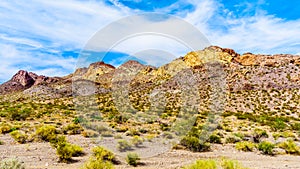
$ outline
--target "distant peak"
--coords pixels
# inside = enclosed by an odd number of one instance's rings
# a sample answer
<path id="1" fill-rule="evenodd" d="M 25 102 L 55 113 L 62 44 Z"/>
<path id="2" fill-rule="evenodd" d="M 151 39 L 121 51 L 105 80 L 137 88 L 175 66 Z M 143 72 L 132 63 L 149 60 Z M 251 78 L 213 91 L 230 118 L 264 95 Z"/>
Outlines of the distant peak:
<path id="1" fill-rule="evenodd" d="M 106 63 L 102 61 L 98 62 L 95 62 L 90 64 L 90 67 L 94 67 L 105 66 L 109 67 L 113 69 L 114 69 L 116 68 L 112 65 Z"/>
<path id="2" fill-rule="evenodd" d="M 34 83 L 34 79 L 30 76 L 28 72 L 24 70 L 19 70 L 12 78 L 11 80 L 17 82 L 18 82 L 25 87 L 29 87 L 33 85 Z"/>

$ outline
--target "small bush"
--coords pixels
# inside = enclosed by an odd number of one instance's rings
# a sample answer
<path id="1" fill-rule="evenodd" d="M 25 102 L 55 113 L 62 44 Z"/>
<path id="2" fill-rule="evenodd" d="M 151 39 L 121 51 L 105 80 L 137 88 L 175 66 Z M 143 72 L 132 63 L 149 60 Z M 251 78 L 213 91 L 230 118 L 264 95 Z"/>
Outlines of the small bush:
<path id="1" fill-rule="evenodd" d="M 119 151 L 123 152 L 126 151 L 133 149 L 132 148 L 131 144 L 129 143 L 125 140 L 119 140 L 118 143 L 117 147 Z"/>
<path id="2" fill-rule="evenodd" d="M 98 146 L 92 149 L 93 155 L 96 159 L 104 161 L 109 161 L 114 163 L 114 164 L 118 163 L 116 159 L 114 154 L 110 151 L 100 146 Z"/>
<path id="3" fill-rule="evenodd" d="M 83 130 L 85 131 L 81 132 L 81 135 L 87 138 L 95 137 L 99 136 L 99 133 L 95 131 L 91 130 Z"/>
<path id="4" fill-rule="evenodd" d="M 197 160 L 196 163 L 193 164 L 189 166 L 183 168 L 186 169 L 217 169 L 217 165 L 215 161 L 213 160 Z"/>
<path id="5" fill-rule="evenodd" d="M 257 128 L 254 130 L 253 139 L 255 143 L 259 143 L 261 139 L 261 138 L 266 137 L 264 138 L 268 138 L 268 135 L 266 131 L 258 128 Z"/>
<path id="6" fill-rule="evenodd" d="M 11 121 L 17 121 L 15 120 L 19 121 L 22 120 L 26 120 L 26 118 L 28 118 L 31 114 L 31 109 L 27 109 L 19 110 L 16 109 L 16 110 L 9 113 L 9 117 Z"/>
<path id="7" fill-rule="evenodd" d="M 22 162 L 21 162 L 14 158 L 8 158 L 10 159 L 5 159 L 0 162 L 0 169 L 25 169 L 25 168 Z"/>
<path id="8" fill-rule="evenodd" d="M 83 148 L 77 145 L 71 144 L 67 142 L 62 142 L 57 145 L 57 147 L 56 152 L 59 157 L 60 161 L 65 162 L 70 161 L 72 157 L 80 156 L 80 155 L 84 154 L 83 152 Z"/>
<path id="9" fill-rule="evenodd" d="M 255 144 L 251 142 L 247 141 L 244 141 L 236 143 L 236 148 L 237 150 L 246 151 L 253 151 L 255 147 Z"/>
<path id="10" fill-rule="evenodd" d="M 133 153 L 128 153 L 126 157 L 126 160 L 129 165 L 136 166 L 138 165 L 140 158 L 138 155 L 139 154 Z"/>
<path id="11" fill-rule="evenodd" d="M 236 161 L 230 160 L 224 160 L 223 159 L 222 164 L 223 169 L 246 169 L 248 168 L 244 168 L 241 164 Z"/>
<path id="12" fill-rule="evenodd" d="M 20 131 L 16 130 L 17 131 L 12 131 L 10 134 L 14 140 L 21 144 L 22 144 L 26 143 L 27 137 L 27 135 L 26 135 Z"/>
<path id="13" fill-rule="evenodd" d="M 6 123 L 1 123 L 0 128 L 0 134 L 5 134 L 11 132 L 13 128 L 10 124 Z"/>
<path id="14" fill-rule="evenodd" d="M 113 164 L 107 161 L 103 161 L 92 158 L 84 164 L 82 168 L 81 166 L 81 169 L 114 169 L 114 168 Z"/>
<path id="15" fill-rule="evenodd" d="M 81 124 L 70 123 L 72 124 L 68 124 L 67 126 L 64 126 L 62 130 L 64 134 L 73 135 L 78 134 L 82 134 L 80 133 L 84 130 L 83 129 L 80 125 Z"/>
<path id="16" fill-rule="evenodd" d="M 287 141 L 280 143 L 278 146 L 286 151 L 287 154 L 291 154 L 300 155 L 300 149 L 295 143 L 293 140 L 287 140 Z"/>
<path id="17" fill-rule="evenodd" d="M 215 134 L 212 134 L 211 136 L 210 134 L 209 141 L 211 143 L 221 144 L 221 137 Z"/>
<path id="18" fill-rule="evenodd" d="M 264 141 L 258 144 L 258 149 L 264 154 L 269 155 L 273 155 L 273 150 L 275 147 L 276 146 L 272 143 L 267 141 Z"/>
<path id="19" fill-rule="evenodd" d="M 0 145 L 4 145 L 4 142 L 0 140 Z"/>
<path id="20" fill-rule="evenodd" d="M 46 125 L 44 126 L 43 126 L 37 129 L 35 134 L 36 134 L 37 139 L 45 141 L 50 141 L 56 139 L 57 135 L 57 131 L 55 127 L 50 125 Z"/>
<path id="21" fill-rule="evenodd" d="M 210 151 L 210 144 L 205 142 L 206 143 L 201 143 L 199 139 L 199 138 L 192 136 L 187 136 L 183 138 L 180 142 L 180 144 L 184 146 L 188 149 L 195 152 L 201 152 Z"/>
<path id="22" fill-rule="evenodd" d="M 143 143 L 143 139 L 138 136 L 133 136 L 132 140 L 131 138 L 131 143 L 136 147 L 138 147 L 142 145 Z"/>
<path id="23" fill-rule="evenodd" d="M 236 143 L 242 141 L 242 139 L 241 138 L 234 135 L 231 135 L 227 137 L 226 138 L 225 142 L 228 143 Z"/>

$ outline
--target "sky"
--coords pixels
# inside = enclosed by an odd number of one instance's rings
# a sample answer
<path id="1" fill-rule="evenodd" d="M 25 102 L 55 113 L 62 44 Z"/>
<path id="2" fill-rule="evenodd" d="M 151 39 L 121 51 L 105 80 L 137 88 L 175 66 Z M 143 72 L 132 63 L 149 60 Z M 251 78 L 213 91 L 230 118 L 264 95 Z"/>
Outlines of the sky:
<path id="1" fill-rule="evenodd" d="M 76 67 L 81 52 L 95 34 L 112 23 L 129 16 L 151 12 L 170 15 L 183 20 L 195 27 L 207 38 L 210 44 L 233 49 L 240 53 L 249 52 L 253 53 L 274 54 L 279 53 L 300 54 L 300 1 L 296 0 L 180 0 L 66 0 L 29 0 L 25 1 L 15 0 L 0 0 L 0 58 L 1 62 L 0 73 L 0 83 L 7 81 L 20 69 L 26 70 L 49 76 L 62 76 L 73 72 Z M 184 54 L 188 49 L 177 50 L 168 40 L 143 37 L 136 36 L 115 48 L 107 57 L 107 62 L 118 66 L 125 59 L 114 60 L 110 58 L 136 54 L 143 57 L 143 50 L 152 49 L 152 45 L 164 48 L 160 50 L 154 49 L 149 52 L 155 55 L 160 53 L 165 55 L 167 59 L 153 59 L 147 63 L 158 66 Z M 154 19 L 146 21 L 156 23 L 161 21 L 159 20 Z M 137 46 L 129 44 L 139 44 L 139 50 L 134 50 Z M 141 45 L 140 40 L 149 42 Z"/>

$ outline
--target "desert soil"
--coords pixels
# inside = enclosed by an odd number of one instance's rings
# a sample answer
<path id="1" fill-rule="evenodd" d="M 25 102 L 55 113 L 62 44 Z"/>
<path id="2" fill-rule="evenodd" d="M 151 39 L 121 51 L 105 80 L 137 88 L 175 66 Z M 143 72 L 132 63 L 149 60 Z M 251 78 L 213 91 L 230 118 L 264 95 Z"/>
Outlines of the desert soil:
<path id="1" fill-rule="evenodd" d="M 134 167 L 130 167 L 121 156 L 117 158 L 123 162 L 115 167 L 118 169 L 126 169 L 130 168 L 141 169 L 176 169 L 191 163 L 198 159 L 220 159 L 224 157 L 230 159 L 237 160 L 245 166 L 254 169 L 300 169 L 300 156 L 283 155 L 271 156 L 262 155 L 258 152 L 240 152 L 236 150 L 233 145 L 212 145 L 213 152 L 195 153 L 183 150 L 173 150 L 148 158 L 141 159 L 142 166 Z M 0 160 L 8 158 L 14 157 L 24 162 L 26 168 L 31 169 L 71 169 L 80 168 L 85 161 L 88 160 L 92 148 L 97 145 L 95 139 L 89 138 L 85 138 L 79 135 L 68 136 L 68 140 L 72 143 L 80 145 L 85 149 L 86 155 L 74 158 L 74 162 L 67 164 L 58 162 L 58 159 L 54 149 L 47 143 L 40 143 L 18 144 L 8 135 L 0 135 L 0 140 L 4 141 L 4 145 L 0 145 Z"/>

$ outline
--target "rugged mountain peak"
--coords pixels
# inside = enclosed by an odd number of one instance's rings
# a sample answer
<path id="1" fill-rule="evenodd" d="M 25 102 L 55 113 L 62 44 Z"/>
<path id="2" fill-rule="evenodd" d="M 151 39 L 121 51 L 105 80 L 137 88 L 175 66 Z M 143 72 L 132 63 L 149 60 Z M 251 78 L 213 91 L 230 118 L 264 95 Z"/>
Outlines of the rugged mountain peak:
<path id="1" fill-rule="evenodd" d="M 119 66 L 119 68 L 131 68 L 135 67 L 136 68 L 141 68 L 146 66 L 144 65 L 139 62 L 135 60 L 128 60 L 128 61 Z"/>
<path id="2" fill-rule="evenodd" d="M 98 62 L 92 63 L 89 65 L 89 68 L 95 69 L 98 68 L 106 68 L 106 67 L 111 69 L 115 69 L 115 67 L 109 64 L 107 64 L 102 61 Z"/>
<path id="3" fill-rule="evenodd" d="M 27 71 L 23 70 L 20 70 L 12 77 L 11 81 L 19 82 L 22 86 L 26 87 L 30 87 L 34 84 L 35 80 L 31 77 Z"/>

